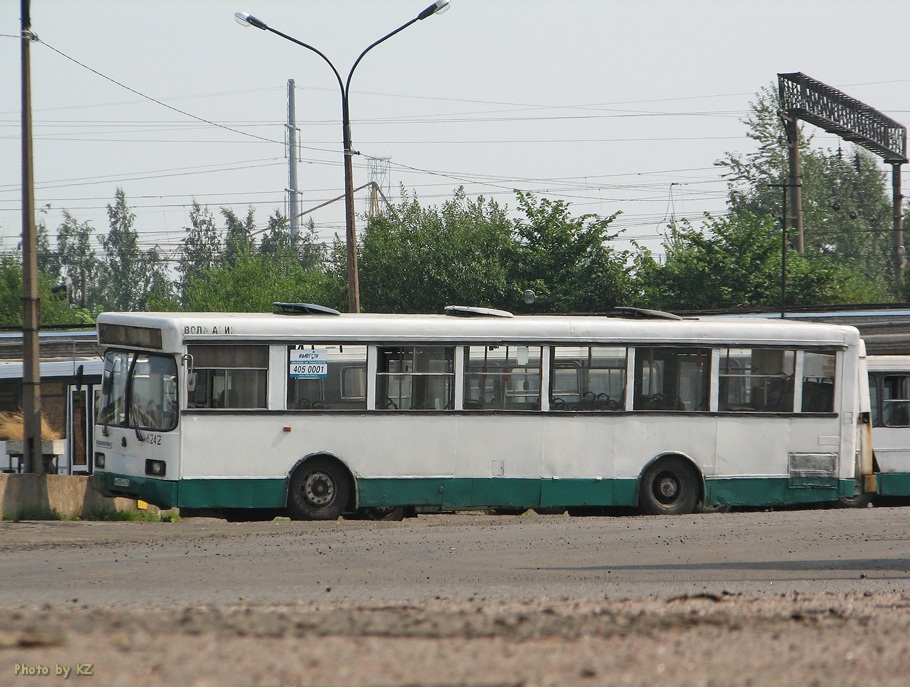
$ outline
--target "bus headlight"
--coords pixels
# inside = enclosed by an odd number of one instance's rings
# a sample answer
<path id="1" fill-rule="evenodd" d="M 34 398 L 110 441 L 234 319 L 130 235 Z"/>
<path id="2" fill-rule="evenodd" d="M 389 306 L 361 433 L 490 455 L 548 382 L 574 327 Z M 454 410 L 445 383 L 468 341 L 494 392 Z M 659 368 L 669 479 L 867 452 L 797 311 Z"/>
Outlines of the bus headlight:
<path id="1" fill-rule="evenodd" d="M 164 461 L 147 459 L 145 462 L 145 473 L 150 476 L 161 477 L 165 476 L 166 472 L 166 464 Z"/>
<path id="2" fill-rule="evenodd" d="M 95 468 L 104 469 L 105 465 L 105 454 L 97 451 L 94 455 L 94 464 Z"/>

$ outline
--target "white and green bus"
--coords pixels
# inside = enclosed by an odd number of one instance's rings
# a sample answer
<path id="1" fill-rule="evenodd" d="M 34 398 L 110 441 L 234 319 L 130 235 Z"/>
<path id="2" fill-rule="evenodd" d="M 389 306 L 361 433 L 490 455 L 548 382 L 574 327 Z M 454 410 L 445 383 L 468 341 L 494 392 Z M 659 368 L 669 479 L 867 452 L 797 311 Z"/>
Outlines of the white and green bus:
<path id="1" fill-rule="evenodd" d="M 284 511 L 297 519 L 333 519 L 346 512 L 393 516 L 404 509 L 541 508 L 637 507 L 647 514 L 690 513 L 702 506 L 766 506 L 831 501 L 860 494 L 869 486 L 872 454 L 864 438 L 870 425 L 864 346 L 856 328 L 775 320 L 683 319 L 662 313 L 624 309 L 619 316 L 516 316 L 500 311 L 451 305 L 443 315 L 341 314 L 318 306 L 286 305 L 275 314 L 199 313 L 102 313 L 98 319 L 99 342 L 105 348 L 102 396 L 95 427 L 94 473 L 106 493 L 142 499 L 163 508 L 217 510 L 231 515 Z"/>
<path id="2" fill-rule="evenodd" d="M 910 497 L 910 355 L 876 355 L 868 357 L 869 380 L 873 429 L 874 466 L 877 482 L 877 495 L 889 497 Z"/>

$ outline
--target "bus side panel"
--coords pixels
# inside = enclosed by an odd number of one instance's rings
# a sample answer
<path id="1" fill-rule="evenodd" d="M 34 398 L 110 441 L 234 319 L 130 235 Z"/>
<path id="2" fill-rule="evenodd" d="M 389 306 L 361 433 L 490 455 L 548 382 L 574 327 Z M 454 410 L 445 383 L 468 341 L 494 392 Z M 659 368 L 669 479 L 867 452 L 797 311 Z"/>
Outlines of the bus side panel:
<path id="1" fill-rule="evenodd" d="M 873 431 L 875 456 L 881 473 L 910 473 L 910 428 L 902 427 L 877 426 Z"/>
<path id="2" fill-rule="evenodd" d="M 737 418 L 730 417 L 719 424 L 717 439 L 717 467 L 715 475 L 706 479 L 706 503 L 713 505 L 741 505 L 745 506 L 778 505 L 836 500 L 842 493 L 853 489 L 853 466 L 852 443 L 842 448 L 841 434 L 842 430 L 840 417 L 787 416 L 745 415 Z M 852 437 L 853 427 L 851 423 L 847 428 Z"/>
<path id="3" fill-rule="evenodd" d="M 358 504 L 377 505 L 389 503 L 388 499 L 415 505 L 438 505 L 443 501 L 442 479 L 452 478 L 457 430 L 450 418 L 433 415 L 401 414 L 301 413 L 297 414 L 261 413 L 254 415 L 223 413 L 189 413 L 184 416 L 183 432 L 184 446 L 181 470 L 181 504 L 188 507 L 280 507 L 285 505 L 288 479 L 293 469 L 301 460 L 314 455 L 333 455 L 350 470 L 359 488 L 363 488 L 361 477 L 368 475 L 371 483 L 358 498 Z"/>
<path id="4" fill-rule="evenodd" d="M 838 454 L 838 418 L 788 417 L 770 418 L 654 413 L 603 415 L 507 415 L 379 412 L 360 414 L 324 413 L 264 413 L 256 415 L 196 413 L 184 415 L 180 505 L 191 507 L 283 507 L 288 476 L 295 465 L 309 455 L 333 455 L 349 467 L 357 483 L 357 506 L 400 504 L 444 507 L 620 505 L 636 505 L 638 478 L 645 464 L 662 455 L 679 454 L 691 459 L 705 479 L 708 504 L 754 505 L 832 500 L 838 498 L 837 472 L 802 483 L 790 474 L 790 452 L 796 455 Z"/>
<path id="5" fill-rule="evenodd" d="M 877 476 L 877 492 L 884 496 L 905 496 L 910 495 L 910 446 L 907 441 L 910 437 L 910 429 L 905 427 L 895 428 L 883 426 L 877 426 L 873 431 L 875 459 L 879 469 Z"/>

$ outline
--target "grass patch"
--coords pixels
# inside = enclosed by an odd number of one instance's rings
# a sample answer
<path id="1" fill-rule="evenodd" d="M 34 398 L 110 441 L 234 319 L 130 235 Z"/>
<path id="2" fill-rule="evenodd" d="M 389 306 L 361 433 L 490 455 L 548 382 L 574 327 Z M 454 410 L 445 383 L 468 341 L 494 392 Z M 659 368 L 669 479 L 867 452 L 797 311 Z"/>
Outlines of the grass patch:
<path id="1" fill-rule="evenodd" d="M 83 519 L 94 521 L 119 521 L 142 522 L 175 522 L 179 520 L 179 516 L 174 514 L 153 512 L 146 510 L 112 510 L 98 511 Z"/>
<path id="2" fill-rule="evenodd" d="M 70 516 L 62 514 L 55 509 L 50 509 L 28 506 L 12 512 L 7 511 L 0 513 L 0 521 L 10 521 L 14 522 L 27 521 L 109 521 L 132 522 L 180 522 L 180 515 L 176 512 L 163 512 L 143 510 L 101 510 L 84 516 L 74 515 Z"/>
<path id="3" fill-rule="evenodd" d="M 25 506 L 14 512 L 4 512 L 1 519 L 18 522 L 26 520 L 45 521 L 68 521 L 79 520 L 78 516 L 65 516 L 55 509 L 51 509 L 29 506 Z"/>

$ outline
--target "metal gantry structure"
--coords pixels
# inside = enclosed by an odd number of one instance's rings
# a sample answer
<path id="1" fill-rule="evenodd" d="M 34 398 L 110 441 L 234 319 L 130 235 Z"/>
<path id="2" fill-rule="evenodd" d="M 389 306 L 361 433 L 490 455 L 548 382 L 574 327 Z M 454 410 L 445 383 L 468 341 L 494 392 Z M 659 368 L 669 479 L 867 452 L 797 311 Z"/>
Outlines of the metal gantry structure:
<path id="1" fill-rule="evenodd" d="M 895 290 L 900 291 L 906 259 L 903 241 L 903 221 L 900 167 L 907 162 L 907 128 L 866 104 L 838 90 L 799 72 L 778 74 L 779 108 L 787 133 L 790 167 L 790 179 L 788 185 L 793 191 L 792 198 L 795 208 L 794 223 L 798 233 L 796 244 L 798 251 L 803 252 L 802 211 L 800 187 L 799 140 L 797 121 L 803 120 L 871 151 L 892 166 L 892 189 L 894 265 Z"/>

